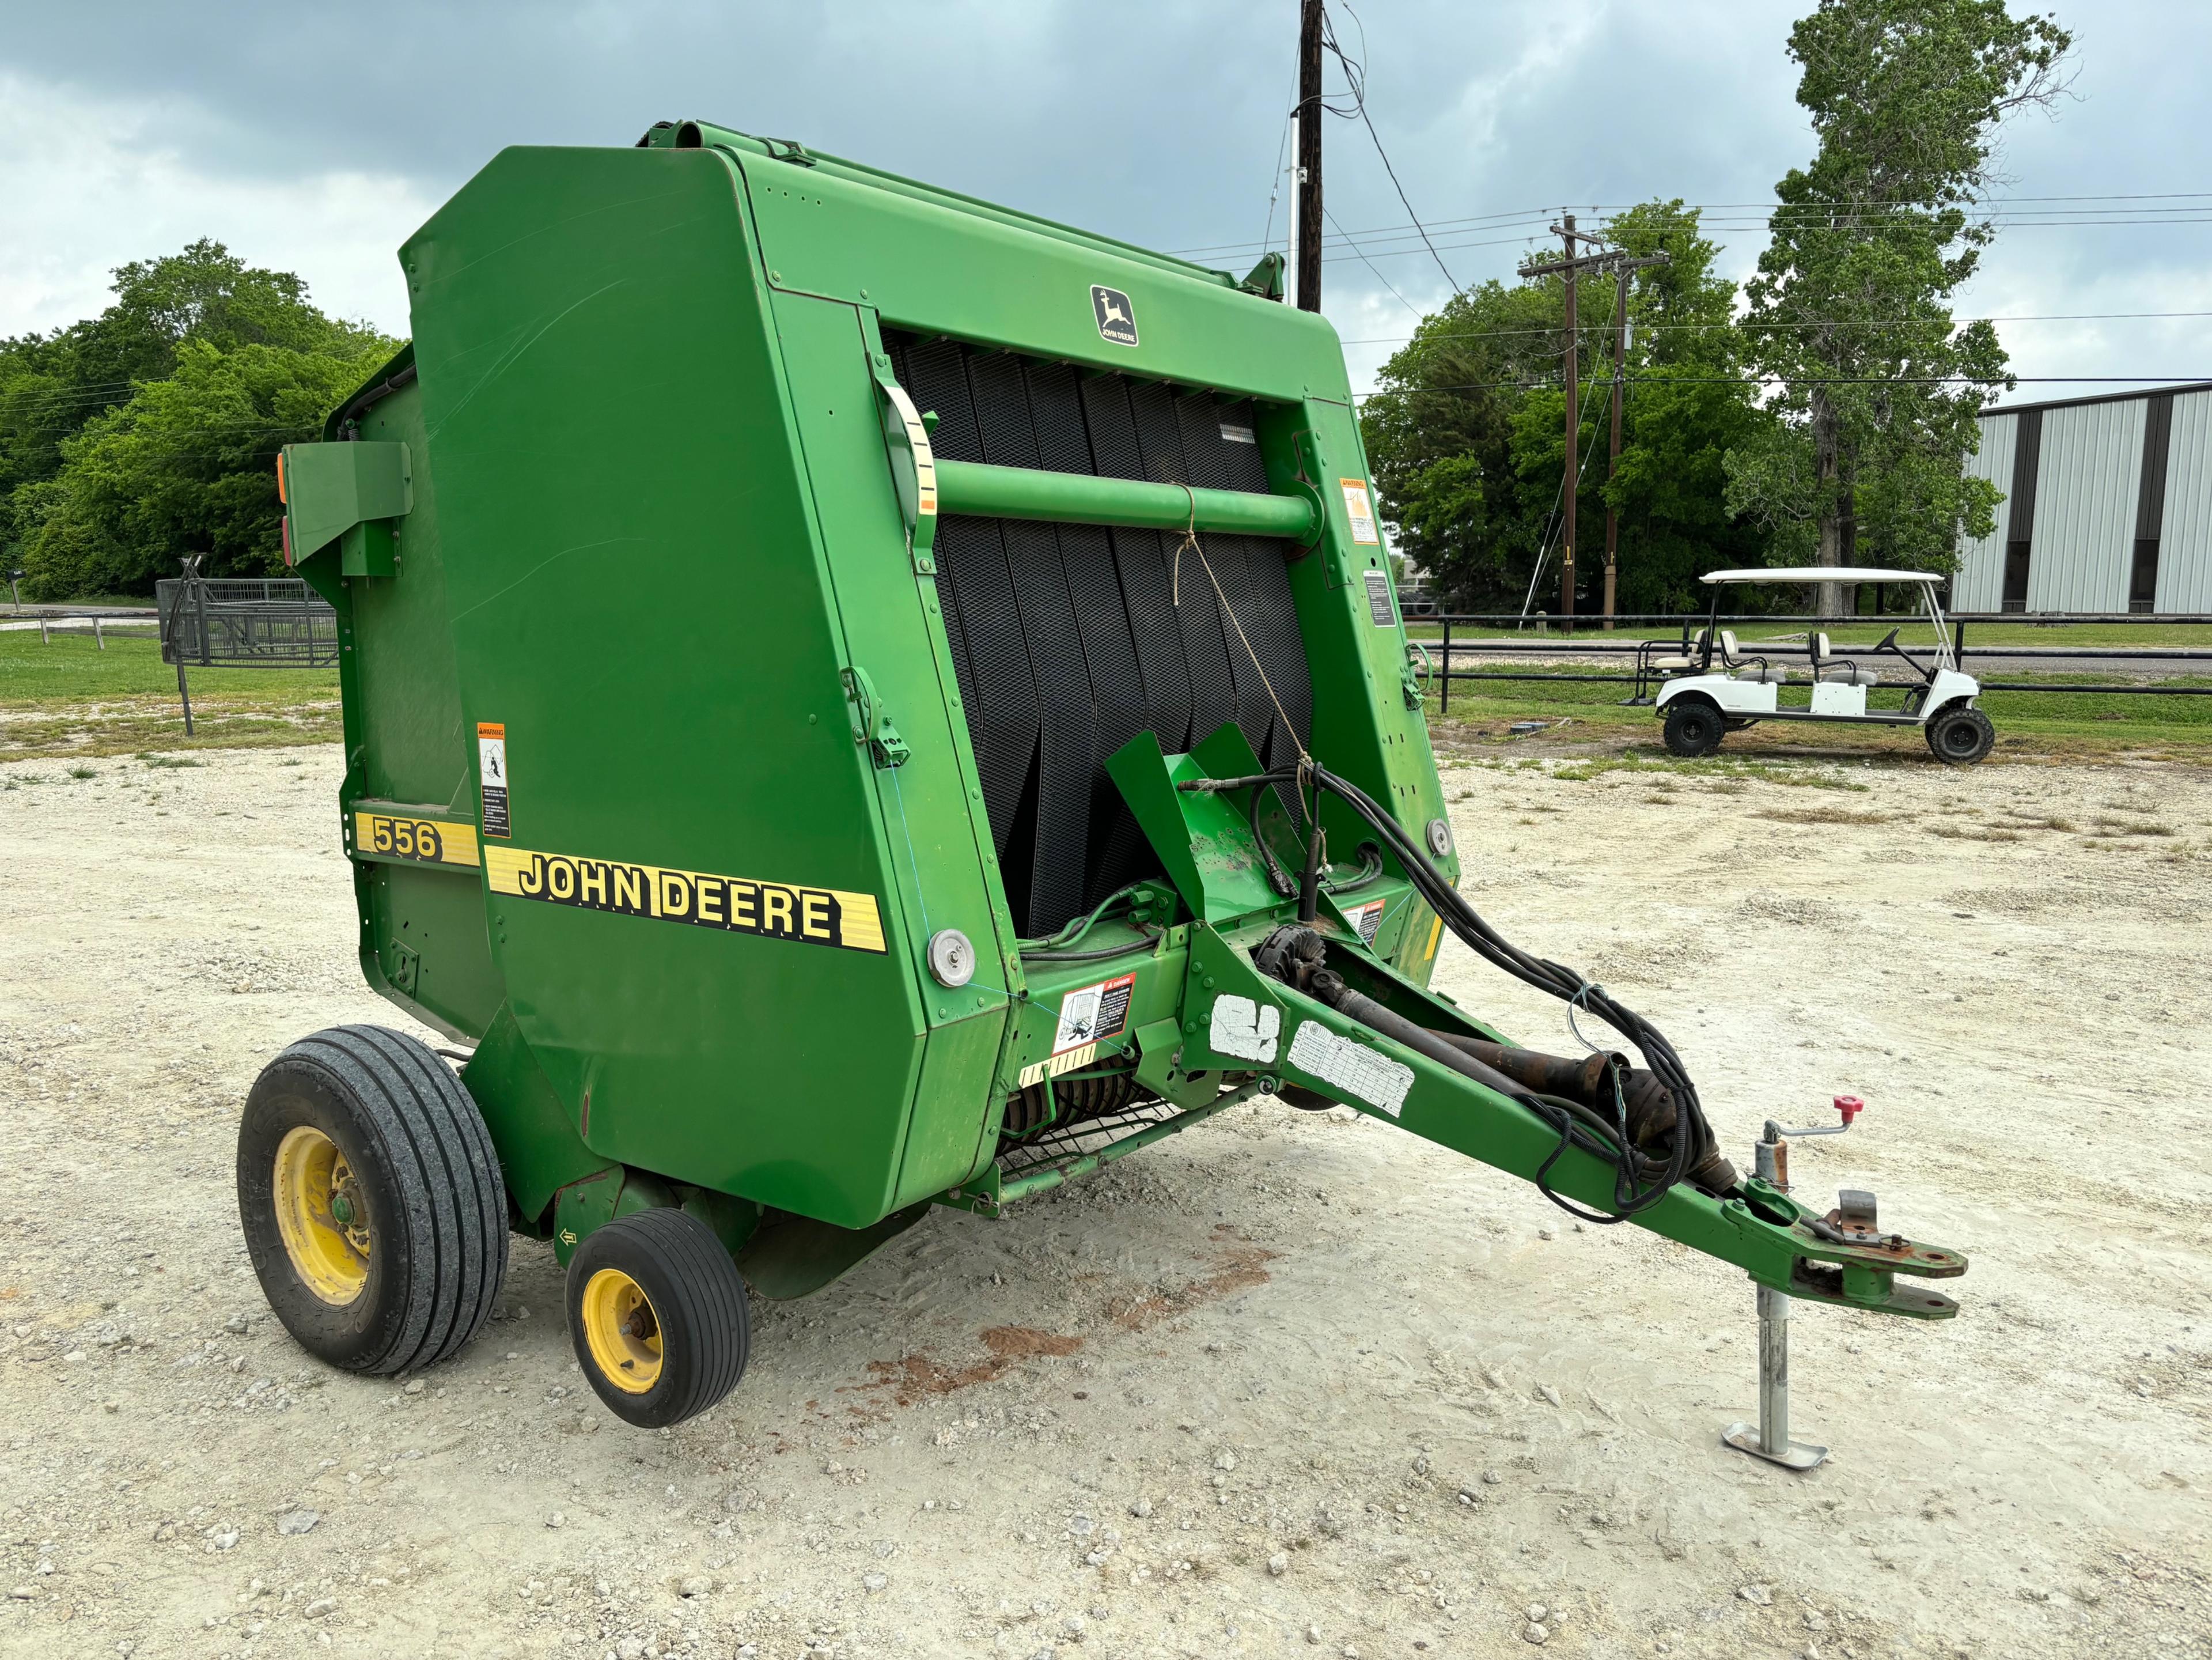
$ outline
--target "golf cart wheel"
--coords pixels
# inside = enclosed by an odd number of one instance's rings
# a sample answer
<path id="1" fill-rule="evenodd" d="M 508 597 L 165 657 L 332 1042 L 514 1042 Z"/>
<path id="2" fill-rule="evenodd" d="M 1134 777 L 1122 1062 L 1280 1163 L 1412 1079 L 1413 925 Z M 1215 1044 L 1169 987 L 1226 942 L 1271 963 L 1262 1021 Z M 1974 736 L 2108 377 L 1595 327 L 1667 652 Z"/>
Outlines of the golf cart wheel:
<path id="1" fill-rule="evenodd" d="M 296 1341 L 322 1360 L 352 1371 L 384 1375 L 446 1359 L 477 1333 L 488 1317 L 506 1269 L 508 1234 L 503 1181 L 491 1140 L 475 1104 L 447 1065 L 420 1041 L 382 1028 L 361 1025 L 329 1029 L 293 1044 L 262 1071 L 247 1098 L 237 1144 L 237 1192 L 248 1255 L 272 1310 Z"/>
<path id="2" fill-rule="evenodd" d="M 617 1416 L 637 1427 L 661 1428 L 684 1421 L 716 1405 L 739 1381 L 747 1363 L 750 1334 L 744 1283 L 727 1251 L 708 1225 L 680 1209 L 654 1208 L 614 1219 L 587 1236 L 568 1266 L 566 1301 L 572 1341 L 580 1366 L 600 1398 Z"/>
<path id="3" fill-rule="evenodd" d="M 1940 712 L 1929 721 L 1924 730 L 1926 742 L 1936 757 L 1946 763 L 1962 766 L 1979 763 L 1990 751 L 1995 741 L 1994 726 L 1987 715 L 1975 707 L 1952 704 Z"/>
<path id="4" fill-rule="evenodd" d="M 1726 733 L 1725 722 L 1718 708 L 1707 702 L 1684 701 L 1670 704 L 1665 715 L 1663 733 L 1666 747 L 1674 756 L 1688 758 L 1705 756 L 1718 748 Z"/>

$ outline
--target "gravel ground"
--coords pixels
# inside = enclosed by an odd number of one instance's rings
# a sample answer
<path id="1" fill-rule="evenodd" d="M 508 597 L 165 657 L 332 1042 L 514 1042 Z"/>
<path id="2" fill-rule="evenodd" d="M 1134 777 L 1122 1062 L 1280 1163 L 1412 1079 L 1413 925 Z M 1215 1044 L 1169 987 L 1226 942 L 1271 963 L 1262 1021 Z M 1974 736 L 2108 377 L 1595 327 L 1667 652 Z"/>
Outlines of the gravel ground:
<path id="1" fill-rule="evenodd" d="M 496 1320 L 456 1362 L 406 1381 L 356 1379 L 310 1362 L 267 1315 L 242 1255 L 232 1192 L 235 1114 L 257 1068 L 295 1036 L 349 1019 L 402 1020 L 360 987 L 333 807 L 340 755 L 332 746 L 210 754 L 201 766 L 0 767 L 0 1651 L 13 1655 L 1000 1656 L 1591 1656 L 2184 1655 L 2212 1652 L 2212 1245 L 2206 1225 L 2212 774 L 2169 768 L 1455 765 L 1447 774 L 1474 900 L 1523 945 L 1584 966 L 1669 1030 L 1735 1155 L 1766 1116 L 1815 1122 L 1839 1089 L 1871 1104 L 1850 1136 L 1800 1145 L 1799 1190 L 1875 1187 L 1888 1225 L 1973 1256 L 1957 1322 L 1933 1327 L 1808 1307 L 1796 1320 L 1797 1432 L 1836 1449 L 1825 1468 L 1793 1477 L 1721 1448 L 1717 1431 L 1755 1409 L 1753 1299 L 1740 1274 L 1632 1229 L 1581 1229 L 1519 1183 L 1376 1125 L 1255 1104 L 997 1223 L 943 1213 L 811 1300 L 757 1306 L 753 1369 L 729 1402 L 673 1432 L 632 1432 L 602 1410 L 572 1366 L 550 1251 L 520 1241 Z M 1440 984 L 1540 1047 L 1570 1048 L 1559 1011 L 1448 948 Z"/>

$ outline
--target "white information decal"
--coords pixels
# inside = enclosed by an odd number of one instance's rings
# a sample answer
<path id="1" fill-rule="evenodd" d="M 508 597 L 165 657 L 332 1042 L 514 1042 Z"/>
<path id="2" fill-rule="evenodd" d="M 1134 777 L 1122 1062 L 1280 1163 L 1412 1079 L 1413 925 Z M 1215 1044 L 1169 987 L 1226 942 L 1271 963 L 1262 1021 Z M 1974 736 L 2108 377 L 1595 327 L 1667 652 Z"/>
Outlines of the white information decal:
<path id="1" fill-rule="evenodd" d="M 1315 1021 L 1301 1022 L 1293 1034 L 1288 1057 L 1291 1066 L 1334 1086 L 1337 1091 L 1367 1103 L 1397 1118 L 1415 1077 L 1411 1068 L 1358 1043 L 1335 1034 Z"/>
<path id="2" fill-rule="evenodd" d="M 1363 941 L 1370 946 L 1374 943 L 1384 911 L 1386 902 L 1379 899 L 1346 911 L 1346 919 L 1352 922 Z"/>
<path id="3" fill-rule="evenodd" d="M 1217 999 L 1212 1008 L 1209 1045 L 1215 1053 L 1265 1063 L 1273 1061 L 1277 1055 L 1281 1012 L 1272 1005 L 1262 1006 L 1246 997 L 1225 994 Z"/>
<path id="4" fill-rule="evenodd" d="M 1340 483 L 1351 525 L 1352 539 L 1357 544 L 1380 545 L 1370 496 L 1366 483 L 1361 479 L 1341 478 Z"/>

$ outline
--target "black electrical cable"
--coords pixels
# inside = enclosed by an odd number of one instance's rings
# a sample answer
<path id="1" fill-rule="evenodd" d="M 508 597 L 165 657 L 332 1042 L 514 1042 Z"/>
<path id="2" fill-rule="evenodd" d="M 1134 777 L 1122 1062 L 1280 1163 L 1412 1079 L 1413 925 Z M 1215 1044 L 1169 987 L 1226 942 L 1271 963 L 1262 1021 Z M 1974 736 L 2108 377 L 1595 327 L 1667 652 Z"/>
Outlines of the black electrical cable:
<path id="1" fill-rule="evenodd" d="M 1416 890 L 1454 933 L 1485 960 L 1524 982 L 1590 1012 L 1618 1031 L 1642 1052 L 1653 1074 L 1673 1098 L 1676 1115 L 1668 1159 L 1662 1165 L 1639 1153 L 1628 1135 L 1625 1113 L 1617 1127 L 1580 1104 L 1522 1091 L 1515 1097 L 1559 1129 L 1562 1141 L 1537 1172 L 1536 1184 L 1550 1201 L 1581 1219 L 1606 1224 L 1625 1220 L 1659 1202 L 1667 1191 L 1710 1159 L 1713 1141 L 1692 1080 L 1672 1045 L 1659 1030 L 1569 967 L 1527 953 L 1504 939 L 1461 897 L 1400 822 L 1358 787 L 1315 763 L 1292 770 L 1240 779 L 1188 781 L 1182 787 L 1216 790 L 1291 781 L 1309 769 L 1316 787 L 1336 796 L 1373 829 L 1389 851 L 1395 854 Z M 1547 1184 L 1550 1170 L 1569 1144 L 1579 1145 L 1612 1164 L 1615 1172 L 1615 1213 L 1590 1213 L 1559 1195 Z"/>

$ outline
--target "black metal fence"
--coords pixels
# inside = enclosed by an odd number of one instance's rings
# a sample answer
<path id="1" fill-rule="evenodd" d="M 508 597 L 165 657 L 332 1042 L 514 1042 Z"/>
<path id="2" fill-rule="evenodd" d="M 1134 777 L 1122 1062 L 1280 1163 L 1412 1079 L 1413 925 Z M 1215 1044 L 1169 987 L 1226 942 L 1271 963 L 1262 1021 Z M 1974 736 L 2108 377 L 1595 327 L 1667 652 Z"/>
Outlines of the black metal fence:
<path id="1" fill-rule="evenodd" d="M 1407 617 L 1409 626 L 1441 628 L 1442 649 L 1430 677 L 1448 714 L 1453 681 L 1549 682 L 1624 684 L 1638 698 L 1651 680 L 1646 638 L 1622 640 L 1607 635 L 1624 629 L 1646 636 L 1655 629 L 1679 629 L 1680 654 L 1694 654 L 1699 631 L 1708 626 L 1805 626 L 1808 630 L 1888 623 L 1904 631 L 1918 619 L 1910 615 L 1825 617 L 1797 614 L 1735 614 L 1714 617 L 1702 612 L 1615 616 L 1609 632 L 1602 617 L 1577 617 L 1571 629 L 1561 628 L 1564 619 L 1508 613 Z M 2212 663 L 2212 647 L 2044 646 L 1983 643 L 1976 654 L 1984 662 L 2011 663 L 2074 660 L 2163 666 Z M 1969 625 L 1996 624 L 2060 629 L 2091 625 L 2212 627 L 2212 616 L 2068 615 L 1972 613 L 1949 616 L 1954 654 L 1962 672 L 1970 672 Z M 2132 683 L 2104 684 L 2054 684 L 1981 678 L 1982 690 L 2068 695 L 2212 696 L 2212 685 Z M 1630 660 L 1626 672 L 1456 666 L 1460 655 L 1473 659 Z M 1761 640 L 1757 655 L 1811 658 L 1811 644 Z M 1924 670 L 1933 653 L 1924 645 L 1895 648 Z M 1453 635 L 1471 627 L 1480 630 L 1516 629 L 1513 636 Z M 1863 658 L 1866 647 L 1850 648 Z"/>
<path id="2" fill-rule="evenodd" d="M 163 661 L 205 667 L 309 667 L 335 664 L 340 655 L 336 617 L 332 607 L 301 579 L 208 579 L 191 576 L 159 581 L 155 587 Z"/>

